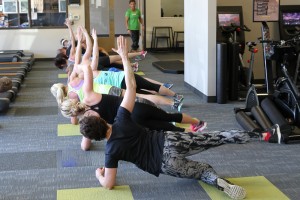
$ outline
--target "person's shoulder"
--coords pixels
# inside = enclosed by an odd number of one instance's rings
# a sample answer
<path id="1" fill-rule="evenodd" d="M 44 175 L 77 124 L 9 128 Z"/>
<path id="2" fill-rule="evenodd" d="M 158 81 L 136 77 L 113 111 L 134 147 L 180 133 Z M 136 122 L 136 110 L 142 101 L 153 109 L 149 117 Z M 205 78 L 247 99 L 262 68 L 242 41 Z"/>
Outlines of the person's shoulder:
<path id="1" fill-rule="evenodd" d="M 130 12 L 131 10 L 132 9 L 128 8 L 125 13 L 127 16 Z"/>

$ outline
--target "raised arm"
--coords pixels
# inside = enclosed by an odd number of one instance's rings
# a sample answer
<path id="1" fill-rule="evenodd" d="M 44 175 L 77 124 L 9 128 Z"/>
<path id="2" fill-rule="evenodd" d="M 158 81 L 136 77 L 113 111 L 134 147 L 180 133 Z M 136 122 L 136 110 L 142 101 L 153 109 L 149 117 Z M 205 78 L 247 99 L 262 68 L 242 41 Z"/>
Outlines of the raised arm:
<path id="1" fill-rule="evenodd" d="M 98 41 L 97 34 L 95 29 L 93 29 L 92 32 L 93 44 L 93 52 L 92 56 L 93 54 L 92 58 L 91 67 L 93 71 L 97 70 L 98 66 L 99 56 L 99 52 Z"/>
<path id="2" fill-rule="evenodd" d="M 123 36 L 119 36 L 117 39 L 118 48 L 117 50 L 113 48 L 112 50 L 117 53 L 121 56 L 124 67 L 125 78 L 126 88 L 127 88 L 122 102 L 121 105 L 121 106 L 125 108 L 130 112 L 132 112 L 135 104 L 136 92 L 136 83 L 134 75 L 130 62 L 128 58 L 128 52 L 127 41 Z"/>
<path id="3" fill-rule="evenodd" d="M 80 26 L 77 29 L 77 41 L 78 39 L 76 50 L 75 59 L 75 63 L 74 70 L 72 71 L 76 71 L 76 67 L 77 67 L 76 65 L 80 64 L 82 55 L 82 39 L 83 41 L 82 30 Z"/>
<path id="4" fill-rule="evenodd" d="M 75 58 L 75 50 L 76 49 L 75 45 L 76 47 L 75 42 L 75 36 L 73 30 L 71 26 L 71 23 L 69 19 L 67 18 L 66 17 L 65 24 L 68 28 L 70 36 L 71 45 L 70 54 L 68 55 L 71 60 L 74 60 Z"/>
<path id="5" fill-rule="evenodd" d="M 92 42 L 90 36 L 87 31 L 84 27 L 81 27 L 82 32 L 86 42 L 86 50 L 83 56 L 82 61 L 82 62 L 86 62 L 90 63 L 90 59 L 92 55 L 92 46 L 93 48 Z"/>
<path id="6" fill-rule="evenodd" d="M 89 63 L 80 63 L 82 64 L 78 65 L 78 73 L 82 74 L 83 72 L 83 78 L 84 80 L 82 88 L 83 89 L 84 97 L 83 101 L 82 102 L 89 106 L 93 105 L 100 102 L 102 97 L 103 96 L 99 93 L 94 92 L 93 87 L 93 72 L 90 66 L 89 67 Z"/>

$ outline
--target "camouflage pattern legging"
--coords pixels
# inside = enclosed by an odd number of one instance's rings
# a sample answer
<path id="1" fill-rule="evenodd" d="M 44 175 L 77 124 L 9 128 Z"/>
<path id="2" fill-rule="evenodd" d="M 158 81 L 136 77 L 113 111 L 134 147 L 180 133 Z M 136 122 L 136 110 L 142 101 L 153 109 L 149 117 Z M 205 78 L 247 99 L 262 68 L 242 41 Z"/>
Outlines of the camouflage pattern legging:
<path id="1" fill-rule="evenodd" d="M 216 185 L 216 179 L 219 177 L 212 167 L 209 164 L 191 160 L 185 157 L 198 153 L 207 149 L 221 145 L 225 143 L 244 143 L 249 141 L 249 136 L 246 131 L 234 130 L 230 130 L 228 131 L 217 131 L 206 133 L 191 133 L 173 132 L 167 131 L 166 134 L 163 153 L 161 172 L 163 174 L 169 175 L 182 178 L 187 178 L 200 180 L 211 185 Z"/>

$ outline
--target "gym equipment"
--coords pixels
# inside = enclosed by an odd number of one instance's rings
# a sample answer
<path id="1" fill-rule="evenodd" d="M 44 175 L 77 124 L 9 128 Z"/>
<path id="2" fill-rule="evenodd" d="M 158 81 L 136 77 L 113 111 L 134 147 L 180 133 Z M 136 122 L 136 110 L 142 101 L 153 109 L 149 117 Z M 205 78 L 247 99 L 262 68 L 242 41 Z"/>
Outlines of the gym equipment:
<path id="1" fill-rule="evenodd" d="M 21 57 L 27 57 L 32 58 L 34 57 L 34 53 L 21 51 L 16 51 L 18 50 L 14 51 L 15 50 L 9 51 L 1 51 L 0 49 L 0 55 L 8 55 L 6 56 L 13 55 L 17 55 Z"/>
<path id="2" fill-rule="evenodd" d="M 0 50 L 0 54 L 3 53 L 12 53 L 25 52 L 22 50 Z"/>
<path id="3" fill-rule="evenodd" d="M 184 62 L 183 62 L 179 60 L 171 60 L 167 61 L 160 61 L 152 62 L 152 65 L 158 69 L 165 73 L 179 74 L 183 74 L 184 72 Z"/>
<path id="4" fill-rule="evenodd" d="M 251 31 L 246 25 L 240 26 L 234 25 L 236 24 L 232 24 L 229 27 L 223 26 L 220 27 L 221 31 L 228 39 L 227 46 L 228 44 L 228 51 L 227 49 L 228 55 L 228 77 L 230 81 L 228 82 L 229 84 L 229 99 L 232 100 L 238 100 L 240 96 L 239 91 L 241 90 L 241 86 L 245 80 L 246 74 L 245 76 L 244 71 L 245 67 L 242 61 L 242 56 L 244 52 L 244 48 L 245 44 L 240 44 L 242 43 L 237 42 L 237 34 L 240 32 L 245 31 L 249 32 Z"/>
<path id="5" fill-rule="evenodd" d="M 298 5 L 282 5 L 280 6 L 279 19 L 279 27 L 280 39 L 283 40 L 288 40 L 294 37 L 300 33 L 300 25 L 299 21 L 300 17 L 300 6 Z"/>
<path id="6" fill-rule="evenodd" d="M 274 95 L 274 101 L 282 111 L 284 115 L 292 120 L 294 125 L 300 127 L 300 94 L 298 89 L 293 82 L 287 70 L 286 66 L 288 65 L 287 61 L 289 54 L 291 54 L 293 49 L 291 45 L 295 42 L 300 41 L 300 38 L 296 38 L 288 41 L 282 41 L 275 43 L 277 44 L 275 48 L 274 48 L 276 52 L 277 55 L 283 54 L 283 58 L 281 64 L 281 70 L 283 74 L 283 77 L 278 78 L 277 82 L 276 83 L 276 89 Z"/>
<path id="7" fill-rule="evenodd" d="M 0 113 L 4 113 L 9 109 L 10 99 L 10 95 L 12 94 L 8 93 L 0 93 Z"/>
<path id="8" fill-rule="evenodd" d="M 245 44 L 245 40 L 244 31 L 251 31 L 248 27 L 243 24 L 242 6 L 217 6 L 217 43 L 220 44 L 225 43 L 227 44 L 226 66 L 227 77 L 225 92 L 228 93 L 228 100 L 237 100 L 243 96 L 240 92 L 242 83 L 245 83 L 245 76 L 246 78 L 244 67 L 241 61 L 244 50 Z M 225 62 L 224 58 L 218 56 L 224 54 L 223 49 L 217 52 L 217 59 L 224 59 L 222 60 L 217 60 L 217 63 Z"/>
<path id="9" fill-rule="evenodd" d="M 244 130 L 254 132 L 261 132 L 262 130 L 262 128 L 256 123 L 255 123 L 251 117 L 243 111 L 242 110 L 238 112 L 237 112 L 235 116 L 237 121 L 242 127 Z"/>
<path id="10" fill-rule="evenodd" d="M 17 54 L 0 54 L 0 63 L 5 62 L 3 63 L 10 62 L 18 62 L 27 63 L 31 65 L 33 65 L 35 60 L 34 57 L 22 57 Z"/>
<path id="11" fill-rule="evenodd" d="M 251 108 L 251 113 L 254 118 L 260 125 L 264 131 L 267 131 L 271 126 L 272 128 L 272 124 L 271 122 L 268 118 L 264 112 L 261 108 L 260 106 L 255 106 Z"/>
<path id="12" fill-rule="evenodd" d="M 258 106 L 260 101 L 264 98 L 270 95 L 274 92 L 272 69 L 272 62 L 271 58 L 273 54 L 273 49 L 270 45 L 270 39 L 269 28 L 266 22 L 262 22 L 262 38 L 259 38 L 259 42 L 262 43 L 263 47 L 264 68 L 265 76 L 265 85 L 261 86 L 260 87 L 261 91 L 263 89 L 266 91 L 258 94 L 257 90 L 257 86 L 256 86 L 251 82 L 252 80 L 254 57 L 255 53 L 257 53 L 257 49 L 253 47 L 256 46 L 257 42 L 247 42 L 246 44 L 248 47 L 251 54 L 249 65 L 249 71 L 247 81 L 248 92 L 246 97 L 245 108 L 242 108 L 247 112 L 249 112 L 253 106 Z M 239 111 L 241 109 L 239 108 L 235 108 L 235 111 Z"/>
<path id="13" fill-rule="evenodd" d="M 217 74 L 216 83 L 216 90 L 217 103 L 222 104 L 226 103 L 227 101 L 227 89 L 226 85 L 227 81 L 227 44 L 225 43 L 218 43 L 217 46 L 217 54 L 216 52 L 217 57 L 216 70 Z"/>
<path id="14" fill-rule="evenodd" d="M 289 135 L 292 131 L 292 129 L 290 125 L 289 125 L 287 121 L 284 117 L 280 112 L 274 103 L 270 98 L 265 98 L 261 103 L 261 107 L 268 117 L 272 123 L 273 124 L 278 124 L 280 128 L 281 133 Z"/>
<path id="15" fill-rule="evenodd" d="M 13 67 L 14 68 L 20 68 L 24 69 L 22 68 L 26 69 L 27 72 L 31 71 L 32 67 L 32 65 L 30 63 L 26 62 L 0 62 L 0 68 L 5 68 L 5 67 L 9 68 Z"/>
<path id="16" fill-rule="evenodd" d="M 16 54 L 10 55 L 12 54 L 0 54 L 0 62 L 20 62 L 22 61 L 21 57 Z"/>

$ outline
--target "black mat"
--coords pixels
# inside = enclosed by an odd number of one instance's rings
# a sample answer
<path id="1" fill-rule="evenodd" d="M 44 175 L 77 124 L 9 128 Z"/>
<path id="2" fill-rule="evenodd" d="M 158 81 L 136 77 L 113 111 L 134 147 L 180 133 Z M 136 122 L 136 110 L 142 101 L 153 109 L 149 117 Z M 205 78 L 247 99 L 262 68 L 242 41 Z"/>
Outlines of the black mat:
<path id="1" fill-rule="evenodd" d="M 17 108 L 15 114 L 15 116 L 37 116 L 52 115 L 56 115 L 58 114 L 58 110 L 57 106 L 53 107 L 34 107 L 26 108 Z"/>
<path id="2" fill-rule="evenodd" d="M 160 70 L 165 73 L 179 74 L 183 74 L 184 72 L 184 63 L 182 61 L 178 60 L 170 60 L 168 61 L 160 61 L 152 62 L 152 65 L 159 69 Z"/>

